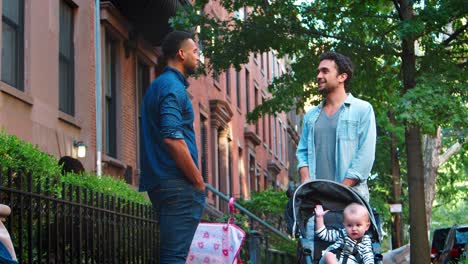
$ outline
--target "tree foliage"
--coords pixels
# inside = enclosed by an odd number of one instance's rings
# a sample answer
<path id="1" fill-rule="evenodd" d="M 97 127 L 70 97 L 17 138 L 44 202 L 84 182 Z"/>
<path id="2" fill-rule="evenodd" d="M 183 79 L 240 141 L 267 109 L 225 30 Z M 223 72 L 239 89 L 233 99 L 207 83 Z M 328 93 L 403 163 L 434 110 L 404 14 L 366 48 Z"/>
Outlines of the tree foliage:
<path id="1" fill-rule="evenodd" d="M 199 36 L 203 41 L 203 53 L 210 61 L 209 69 L 221 71 L 231 66 L 238 67 L 247 62 L 251 53 L 259 53 L 274 51 L 281 57 L 289 57 L 291 70 L 286 74 L 278 78 L 269 87 L 273 97 L 252 111 L 249 116 L 253 120 L 265 113 L 288 111 L 296 104 L 299 108 L 316 92 L 314 83 L 319 54 L 328 50 L 335 50 L 349 56 L 355 64 L 356 75 L 352 84 L 352 92 L 372 102 L 381 118 L 379 124 L 387 131 L 388 123 L 385 117 L 388 110 L 397 109 L 396 113 L 401 124 L 405 121 L 422 125 L 426 132 L 433 132 L 436 127 L 443 123 L 458 120 L 458 126 L 466 126 L 467 114 L 464 110 L 467 96 L 465 87 L 467 82 L 465 74 L 467 46 L 466 29 L 467 8 L 463 0 L 415 2 L 414 7 L 418 16 L 409 22 L 401 21 L 393 3 L 389 1 L 374 1 L 364 4 L 352 1 L 301 1 L 232 0 L 210 1 L 196 1 L 194 6 L 187 6 L 179 11 L 179 15 L 171 20 L 175 28 L 190 29 L 200 26 Z M 418 41 L 417 68 L 417 88 L 408 93 L 402 90 L 401 75 L 401 38 L 406 35 L 416 36 Z M 222 18 L 209 14 L 210 7 L 218 4 L 223 5 L 228 12 L 234 12 L 248 6 L 249 10 L 243 19 L 232 16 Z"/>
<path id="2" fill-rule="evenodd" d="M 211 68 L 220 71 L 231 66 L 238 68 L 248 61 L 250 54 L 274 51 L 278 56 L 288 58 L 290 71 L 278 78 L 268 87 L 272 97 L 247 115 L 252 121 L 264 114 L 291 110 L 295 106 L 299 109 L 312 98 L 317 98 L 315 79 L 319 55 L 325 51 L 334 50 L 349 56 L 355 65 L 355 73 L 350 87 L 353 94 L 370 102 L 375 110 L 378 129 L 378 145 L 373 173 L 377 177 L 371 188 L 377 191 L 371 195 L 389 199 L 390 194 L 384 190 L 389 189 L 390 164 L 389 142 L 396 143 L 402 176 L 406 174 L 406 158 L 405 129 L 416 127 L 426 134 L 434 134 L 438 127 L 454 130 L 464 138 L 468 120 L 468 95 L 466 70 L 468 49 L 467 29 L 468 25 L 468 6 L 464 0 L 433 0 L 419 1 L 399 0 L 387 1 L 379 0 L 366 2 L 345 0 L 319 1 L 276 0 L 221 0 L 217 1 L 197 0 L 194 6 L 186 6 L 172 21 L 175 28 L 188 29 L 200 26 L 200 36 L 203 41 L 204 53 L 211 63 Z M 221 5 L 231 14 L 247 5 L 249 12 L 245 17 L 214 15 L 211 11 L 214 5 Z M 423 175 L 412 175 L 413 179 Z M 405 54 L 410 46 L 409 54 Z M 439 181 L 444 181 L 444 175 Z"/>

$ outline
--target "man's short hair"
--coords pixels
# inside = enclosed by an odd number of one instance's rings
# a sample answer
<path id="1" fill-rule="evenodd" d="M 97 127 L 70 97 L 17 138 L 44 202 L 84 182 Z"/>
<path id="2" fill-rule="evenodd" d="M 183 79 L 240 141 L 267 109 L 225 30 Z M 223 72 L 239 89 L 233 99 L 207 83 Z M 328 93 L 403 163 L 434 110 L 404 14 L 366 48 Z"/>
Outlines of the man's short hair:
<path id="1" fill-rule="evenodd" d="M 342 54 L 335 52 L 324 52 L 320 57 L 320 62 L 324 60 L 333 60 L 337 66 L 338 73 L 340 74 L 345 73 L 347 74 L 347 78 L 345 81 L 345 87 L 347 90 L 350 81 L 351 81 L 353 74 L 353 65 L 350 59 L 346 56 Z"/>
<path id="2" fill-rule="evenodd" d="M 164 39 L 162 45 L 162 51 L 165 59 L 171 59 L 175 58 L 176 55 L 181 47 L 181 46 L 184 41 L 188 39 L 192 39 L 192 34 L 188 32 L 184 31 L 173 31 L 168 34 Z"/>

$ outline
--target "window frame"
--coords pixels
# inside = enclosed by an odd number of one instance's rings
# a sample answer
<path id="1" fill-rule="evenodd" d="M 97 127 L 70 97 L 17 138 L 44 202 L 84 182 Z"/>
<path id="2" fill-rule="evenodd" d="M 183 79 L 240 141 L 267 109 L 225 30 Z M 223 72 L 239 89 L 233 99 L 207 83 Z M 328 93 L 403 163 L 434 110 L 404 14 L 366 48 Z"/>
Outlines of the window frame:
<path id="1" fill-rule="evenodd" d="M 250 95 L 249 97 L 250 91 L 249 92 L 250 86 L 250 73 L 248 69 L 246 67 L 245 70 L 245 90 L 246 94 L 245 98 L 246 106 L 246 113 L 249 113 L 251 109 L 250 108 Z"/>
<path id="2" fill-rule="evenodd" d="M 237 106 L 239 110 L 241 107 L 241 80 L 240 71 L 236 70 L 236 94 Z"/>
<path id="3" fill-rule="evenodd" d="M 105 50 L 104 65 L 105 75 L 104 84 L 105 82 L 103 96 L 105 111 L 105 154 L 110 157 L 118 159 L 118 146 L 117 124 L 118 124 L 117 107 L 118 100 L 117 99 L 117 85 L 118 52 L 117 50 L 119 41 L 110 34 L 111 33 L 105 32 Z M 114 114 L 109 113 L 109 102 L 107 101 L 111 101 Z M 112 44 L 111 50 L 109 55 L 108 44 Z M 111 61 L 111 69 L 108 68 L 109 58 Z M 113 76 L 109 77 L 109 70 L 113 72 Z M 114 129 L 112 131 L 109 126 L 112 125 Z M 110 133 L 114 136 L 111 139 Z M 112 81 L 108 79 L 112 77 Z M 111 82 L 110 87 L 109 86 L 109 81 Z M 112 122 L 112 124 L 108 123 Z"/>
<path id="4" fill-rule="evenodd" d="M 239 198 L 242 199 L 243 199 L 243 179 L 245 171 L 244 172 L 243 155 L 243 149 L 240 147 L 238 147 L 238 166 L 239 184 Z"/>
<path id="5" fill-rule="evenodd" d="M 225 85 L 226 93 L 227 97 L 231 98 L 231 79 L 230 77 L 231 73 L 230 75 L 231 70 L 232 69 L 228 68 L 225 73 Z"/>
<path id="6" fill-rule="evenodd" d="M 278 153 L 279 159 L 282 163 L 283 161 L 283 124 L 281 120 L 282 119 L 278 119 L 278 131 L 279 135 L 278 136 L 279 140 Z"/>
<path id="7" fill-rule="evenodd" d="M 62 40 L 61 20 L 59 18 L 59 76 L 59 110 L 71 116 L 75 116 L 75 57 L 74 36 L 75 16 L 74 12 L 75 6 L 71 4 L 66 0 L 62 0 L 59 4 L 59 17 L 60 18 L 63 5 L 70 9 L 71 17 L 71 22 L 69 26 L 70 36 L 68 40 L 70 44 L 70 58 L 68 58 L 64 55 L 60 49 L 61 46 L 60 43 Z M 66 63 L 68 67 L 68 74 L 67 86 L 65 90 L 61 85 L 61 71 L 62 63 Z M 67 97 L 62 102 L 63 96 Z"/>
<path id="8" fill-rule="evenodd" d="M 16 89 L 24 92 L 24 51 L 25 45 L 24 41 L 25 11 L 25 0 L 18 0 L 18 8 L 19 12 L 18 16 L 18 20 L 22 24 L 17 24 L 10 18 L 6 16 L 3 12 L 3 5 L 7 2 L 3 1 L 2 4 L 2 46 L 1 50 L 2 54 L 5 47 L 4 42 L 4 36 L 3 36 L 5 29 L 3 25 L 6 24 L 15 30 L 16 36 L 15 40 L 16 48 L 16 52 L 15 57 L 17 65 L 16 66 L 16 78 L 15 83 L 11 83 L 3 77 L 3 73 L 4 65 L 3 55 L 0 62 L 2 65 L 2 69 L 0 73 L 0 77 L 1 81 Z"/>
<path id="9" fill-rule="evenodd" d="M 201 145 L 200 156 L 200 171 L 205 182 L 208 182 L 208 158 L 209 160 L 208 153 L 208 123 L 207 125 L 208 120 L 206 116 L 202 114 L 200 114 L 200 141 Z"/>

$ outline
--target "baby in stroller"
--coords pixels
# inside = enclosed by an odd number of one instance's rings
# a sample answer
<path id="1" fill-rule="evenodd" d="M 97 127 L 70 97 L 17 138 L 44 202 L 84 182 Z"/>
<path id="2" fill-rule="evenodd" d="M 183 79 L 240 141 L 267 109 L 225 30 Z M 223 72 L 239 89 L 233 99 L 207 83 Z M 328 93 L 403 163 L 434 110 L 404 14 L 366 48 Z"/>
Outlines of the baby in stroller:
<path id="1" fill-rule="evenodd" d="M 380 252 L 380 226 L 377 215 L 373 214 L 373 210 L 367 202 L 352 189 L 339 183 L 327 180 L 313 180 L 302 184 L 295 190 L 287 206 L 285 215 L 292 237 L 298 237 L 298 248 L 297 261 L 301 264 L 309 264 L 325 263 L 321 252 L 329 252 L 336 239 L 345 241 L 344 237 L 349 237 L 343 224 L 345 223 L 344 219 L 348 214 L 343 212 L 351 204 L 357 204 L 361 206 L 359 210 L 364 209 L 369 224 L 364 224 L 364 231 L 365 235 L 361 235 L 366 242 L 361 241 L 359 247 L 365 246 L 367 253 L 369 243 L 372 254 L 360 254 L 359 260 L 354 257 L 349 257 L 345 260 L 343 256 L 340 257 L 339 263 L 374 263 L 378 264 L 382 263 L 382 258 Z M 322 227 L 326 224 L 327 229 L 342 230 L 336 234 L 343 237 L 328 240 L 320 238 L 316 231 L 323 231 L 314 226 L 319 225 Z M 349 251 L 353 252 L 354 248 L 343 247 L 341 251 Z M 375 262 L 363 262 L 370 258 Z M 339 258 L 334 253 L 331 257 Z M 352 235 L 351 238 L 359 238 Z M 367 242 L 367 236 L 371 242 Z"/>
<path id="2" fill-rule="evenodd" d="M 372 250 L 372 242 L 370 236 L 364 233 L 369 229 L 370 225 L 369 213 L 365 207 L 356 203 L 352 203 L 343 210 L 343 222 L 344 228 L 339 230 L 331 229 L 327 229 L 324 223 L 324 215 L 330 211 L 328 210 L 324 211 L 322 206 L 318 204 L 315 208 L 315 215 L 316 219 L 315 234 L 321 239 L 328 242 L 335 242 L 324 251 L 323 259 L 326 264 L 345 263 L 355 263 L 374 264 L 374 256 Z"/>

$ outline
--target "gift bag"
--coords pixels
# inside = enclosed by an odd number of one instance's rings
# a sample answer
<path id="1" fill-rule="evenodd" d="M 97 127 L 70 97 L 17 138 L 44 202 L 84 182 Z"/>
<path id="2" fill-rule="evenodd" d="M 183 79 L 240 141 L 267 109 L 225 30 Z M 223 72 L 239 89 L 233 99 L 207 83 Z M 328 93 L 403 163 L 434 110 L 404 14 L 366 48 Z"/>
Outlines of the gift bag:
<path id="1" fill-rule="evenodd" d="M 245 232 L 239 227 L 233 224 L 234 198 L 231 198 L 229 202 L 231 216 L 227 223 L 200 223 L 197 228 L 195 235 L 193 239 L 187 259 L 186 264 L 230 264 L 234 263 L 239 253 L 245 237 Z"/>

